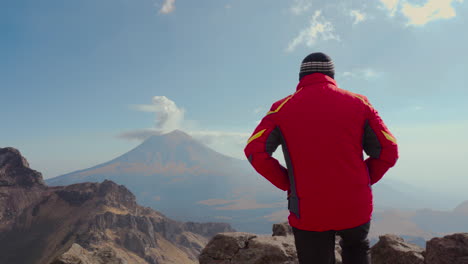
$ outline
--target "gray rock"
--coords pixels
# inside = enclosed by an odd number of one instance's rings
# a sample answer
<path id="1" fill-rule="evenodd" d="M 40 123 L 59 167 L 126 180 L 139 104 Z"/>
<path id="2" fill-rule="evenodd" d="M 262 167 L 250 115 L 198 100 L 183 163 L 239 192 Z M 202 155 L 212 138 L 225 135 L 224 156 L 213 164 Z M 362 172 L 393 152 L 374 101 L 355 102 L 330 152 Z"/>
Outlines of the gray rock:
<path id="1" fill-rule="evenodd" d="M 450 235 L 440 238 L 434 238 L 427 242 L 426 247 L 426 264 L 468 264 L 468 233 L 458 233 L 456 234 Z"/>
<path id="2" fill-rule="evenodd" d="M 395 235 L 387 235 L 379 236 L 379 242 L 371 248 L 372 263 L 375 264 L 424 264 L 424 249 L 418 246 L 413 244 L 407 243 L 401 238 Z"/>
<path id="3" fill-rule="evenodd" d="M 293 235 L 292 227 L 290 226 L 288 222 L 284 222 L 284 223 L 273 224 L 272 229 L 273 233 L 272 236 L 284 236 Z"/>

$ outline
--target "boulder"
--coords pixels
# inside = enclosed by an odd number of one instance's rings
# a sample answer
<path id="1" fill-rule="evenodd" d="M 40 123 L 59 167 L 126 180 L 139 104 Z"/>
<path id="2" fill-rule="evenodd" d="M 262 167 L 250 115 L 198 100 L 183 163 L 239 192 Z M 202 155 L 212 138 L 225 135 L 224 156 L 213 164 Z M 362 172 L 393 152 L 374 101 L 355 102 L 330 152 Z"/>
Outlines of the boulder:
<path id="1" fill-rule="evenodd" d="M 52 262 L 51 264 L 113 264 L 127 264 L 127 262 L 117 256 L 113 249 L 107 247 L 98 249 L 94 252 L 91 252 L 85 249 L 78 244 L 74 243 L 69 250 Z"/>
<path id="2" fill-rule="evenodd" d="M 403 239 L 395 235 L 391 235 L 387 234 L 379 237 L 378 243 L 372 247 L 371 251 L 372 263 L 375 264 L 424 264 L 424 249 L 416 245 L 405 242 Z"/>
<path id="3" fill-rule="evenodd" d="M 284 222 L 284 223 L 273 224 L 272 229 L 273 233 L 272 236 L 284 236 L 293 235 L 293 231 L 291 226 L 290 226 L 288 222 Z"/>
<path id="4" fill-rule="evenodd" d="M 298 263 L 294 244 L 292 237 L 281 237 L 259 236 L 247 233 L 235 232 L 233 233 L 222 233 L 215 236 L 209 243 L 202 252 L 199 258 L 200 264 L 231 264 L 235 263 L 252 264 L 294 264 Z"/>
<path id="5" fill-rule="evenodd" d="M 426 264 L 468 264 L 468 233 L 458 233 L 439 238 L 434 238 L 428 241 L 426 245 Z"/>

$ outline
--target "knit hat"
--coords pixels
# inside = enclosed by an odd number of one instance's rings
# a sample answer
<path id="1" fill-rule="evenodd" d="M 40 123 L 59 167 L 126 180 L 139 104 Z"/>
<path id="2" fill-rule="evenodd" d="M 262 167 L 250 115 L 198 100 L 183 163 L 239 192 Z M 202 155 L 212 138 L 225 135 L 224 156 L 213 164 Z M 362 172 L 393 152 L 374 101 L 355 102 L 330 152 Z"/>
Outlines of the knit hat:
<path id="1" fill-rule="evenodd" d="M 303 59 L 301 66 L 299 76 L 299 81 L 305 76 L 314 73 L 322 73 L 331 77 L 334 78 L 334 64 L 330 57 L 326 54 L 319 52 L 315 52 L 317 53 L 312 53 Z"/>

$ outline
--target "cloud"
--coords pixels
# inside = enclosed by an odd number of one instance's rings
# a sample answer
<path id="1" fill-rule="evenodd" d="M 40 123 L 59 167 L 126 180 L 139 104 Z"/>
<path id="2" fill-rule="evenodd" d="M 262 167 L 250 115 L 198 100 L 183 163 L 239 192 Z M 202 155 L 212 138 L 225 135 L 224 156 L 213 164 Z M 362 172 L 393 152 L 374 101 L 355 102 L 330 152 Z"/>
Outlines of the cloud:
<path id="1" fill-rule="evenodd" d="M 370 68 L 365 68 L 363 69 L 358 69 L 356 70 L 343 72 L 343 73 L 341 76 L 344 78 L 352 78 L 368 80 L 372 80 L 377 78 L 381 76 L 384 73 L 382 73 Z"/>
<path id="2" fill-rule="evenodd" d="M 413 4 L 406 0 L 380 0 L 381 4 L 382 4 L 384 9 L 388 10 L 391 17 L 395 16 L 396 12 L 399 11 L 410 21 L 406 25 L 417 26 L 422 26 L 432 21 L 440 19 L 449 19 L 455 17 L 456 15 L 455 9 L 452 6 L 455 1 L 461 3 L 465 0 L 428 0 L 423 4 Z"/>
<path id="3" fill-rule="evenodd" d="M 162 14 L 167 14 L 172 13 L 175 9 L 175 0 L 165 0 L 159 12 Z"/>
<path id="4" fill-rule="evenodd" d="M 398 9 L 398 6 L 400 1 L 398 0 L 380 0 L 380 1 L 383 5 L 383 7 L 389 11 L 391 17 L 393 17 Z"/>
<path id="5" fill-rule="evenodd" d="M 312 5 L 310 1 L 311 0 L 295 0 L 292 2 L 294 2 L 292 6 L 290 7 L 290 11 L 295 15 L 300 15 L 308 11 Z"/>
<path id="6" fill-rule="evenodd" d="M 355 25 L 360 23 L 361 22 L 365 21 L 367 18 L 365 14 L 361 11 L 357 10 L 351 10 L 350 13 L 350 17 L 351 15 L 354 19 L 354 20 L 353 24 Z"/>
<path id="7" fill-rule="evenodd" d="M 456 15 L 455 9 L 451 6 L 453 2 L 463 2 L 463 0 L 429 0 L 423 5 L 414 5 L 407 2 L 403 4 L 401 11 L 403 15 L 409 19 L 408 25 L 421 26 L 427 24 L 428 22 L 440 19 L 449 19 L 455 17 Z"/>
<path id="8" fill-rule="evenodd" d="M 309 47 L 312 47 L 316 42 L 316 41 L 320 39 L 325 40 L 340 40 L 339 36 L 335 32 L 334 27 L 331 22 L 327 21 L 322 15 L 320 9 L 313 14 L 310 22 L 310 26 L 302 30 L 297 37 L 292 40 L 289 44 L 286 50 L 288 52 L 293 52 L 298 45 L 304 44 Z"/>
<path id="9" fill-rule="evenodd" d="M 258 107 L 253 110 L 254 114 L 258 114 L 264 112 L 266 112 L 265 108 L 260 106 L 261 107 Z"/>
<path id="10" fill-rule="evenodd" d="M 148 105 L 136 105 L 132 107 L 139 111 L 147 112 L 151 112 L 156 114 L 155 126 L 154 130 L 157 130 L 163 133 L 169 132 L 173 130 L 181 128 L 185 113 L 184 109 L 178 107 L 175 102 L 171 100 L 164 96 L 154 96 L 152 99 L 152 104 Z"/>

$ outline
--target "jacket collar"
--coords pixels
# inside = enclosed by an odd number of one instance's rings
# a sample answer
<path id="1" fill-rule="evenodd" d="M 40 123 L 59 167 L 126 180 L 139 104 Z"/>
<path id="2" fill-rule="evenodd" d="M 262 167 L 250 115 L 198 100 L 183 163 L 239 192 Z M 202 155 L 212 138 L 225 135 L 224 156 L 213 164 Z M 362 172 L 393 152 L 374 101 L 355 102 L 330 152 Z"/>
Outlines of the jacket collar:
<path id="1" fill-rule="evenodd" d="M 308 86 L 313 86 L 319 84 L 324 84 L 328 83 L 333 85 L 336 86 L 336 82 L 334 79 L 327 75 L 320 73 L 314 73 L 305 76 L 301 79 L 297 86 L 296 90 L 298 90 L 303 87 Z"/>

